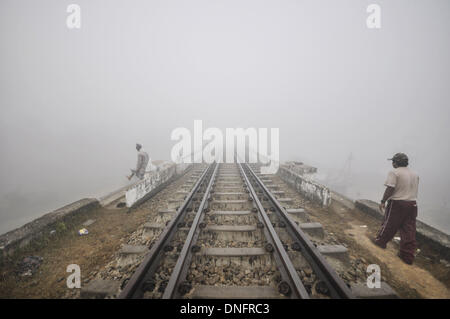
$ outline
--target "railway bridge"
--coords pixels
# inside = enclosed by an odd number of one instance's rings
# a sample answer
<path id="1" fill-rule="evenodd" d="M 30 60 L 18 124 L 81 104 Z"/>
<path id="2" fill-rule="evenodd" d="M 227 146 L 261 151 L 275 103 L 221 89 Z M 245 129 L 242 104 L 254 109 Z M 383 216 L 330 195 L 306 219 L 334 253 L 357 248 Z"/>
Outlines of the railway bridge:
<path id="1" fill-rule="evenodd" d="M 236 298 L 277 299 L 432 298 L 446 298 L 450 296 L 448 286 L 448 236 L 419 223 L 417 236 L 419 243 L 417 265 L 409 266 L 394 258 L 398 243 L 394 242 L 387 252 L 371 244 L 368 238 L 378 228 L 380 215 L 369 201 L 354 201 L 309 178 L 318 169 L 296 162 L 283 163 L 276 174 L 261 174 L 261 164 L 236 161 L 232 163 L 175 164 L 170 162 L 159 162 L 156 171 L 147 173 L 143 180 L 114 192 L 97 200 L 85 200 L 69 205 L 23 227 L 0 237 L 7 276 L 2 285 L 14 284 L 12 260 L 23 257 L 32 250 L 35 254 L 44 254 L 43 264 L 48 263 L 47 286 L 40 289 L 40 296 L 70 298 L 167 299 L 177 298 L 196 299 L 232 299 Z M 66 289 L 67 276 L 62 265 L 79 264 L 82 275 L 81 289 Z M 62 223 L 67 228 L 53 244 L 48 244 L 49 230 Z M 34 287 L 24 278 L 16 288 L 32 294 Z M 81 236 L 73 233 L 82 226 L 89 229 L 89 235 Z M 45 273 L 33 274 L 36 282 L 46 277 Z M 10 297 L 23 295 L 11 288 Z M 47 245 L 35 245 L 43 240 Z"/>

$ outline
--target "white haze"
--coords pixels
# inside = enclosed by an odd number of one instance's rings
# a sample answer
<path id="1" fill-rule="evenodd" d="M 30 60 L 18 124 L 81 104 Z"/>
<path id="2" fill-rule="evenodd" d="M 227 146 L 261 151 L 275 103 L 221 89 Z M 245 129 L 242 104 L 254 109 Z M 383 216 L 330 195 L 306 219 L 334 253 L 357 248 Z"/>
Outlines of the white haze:
<path id="1" fill-rule="evenodd" d="M 366 8 L 372 1 L 226 0 L 75 1 L 81 6 L 82 22 L 80 31 L 66 28 L 66 7 L 74 1 L 39 1 L 1 0 L 0 5 L 0 233 L 13 229 L 47 212 L 84 197 L 99 197 L 127 183 L 125 177 L 136 160 L 135 142 L 141 142 L 153 159 L 168 159 L 174 142 L 170 140 L 171 131 L 178 126 L 193 129 L 194 119 L 203 120 L 204 127 L 280 127 L 280 154 L 282 160 L 300 160 L 317 167 L 330 183 L 352 198 L 367 198 L 378 201 L 382 196 L 384 179 L 391 166 L 386 159 L 396 152 L 406 152 L 410 157 L 410 167 L 420 174 L 419 219 L 450 233 L 448 191 L 450 187 L 449 149 L 450 55 L 450 1 L 376 1 L 382 8 L 382 29 L 373 31 L 366 27 Z M 343 170 L 351 153 L 350 171 Z"/>

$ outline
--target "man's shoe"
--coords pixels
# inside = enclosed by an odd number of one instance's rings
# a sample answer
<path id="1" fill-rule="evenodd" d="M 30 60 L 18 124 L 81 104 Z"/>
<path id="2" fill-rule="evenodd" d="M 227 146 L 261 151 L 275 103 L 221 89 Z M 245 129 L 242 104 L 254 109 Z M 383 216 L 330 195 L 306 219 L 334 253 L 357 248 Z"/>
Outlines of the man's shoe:
<path id="1" fill-rule="evenodd" d="M 413 263 L 414 262 L 404 259 L 401 255 L 399 251 L 397 254 L 397 255 L 405 264 L 412 265 Z"/>
<path id="2" fill-rule="evenodd" d="M 375 238 L 370 238 L 371 242 L 375 245 L 383 249 L 386 249 L 386 245 L 383 246 L 378 243 Z"/>

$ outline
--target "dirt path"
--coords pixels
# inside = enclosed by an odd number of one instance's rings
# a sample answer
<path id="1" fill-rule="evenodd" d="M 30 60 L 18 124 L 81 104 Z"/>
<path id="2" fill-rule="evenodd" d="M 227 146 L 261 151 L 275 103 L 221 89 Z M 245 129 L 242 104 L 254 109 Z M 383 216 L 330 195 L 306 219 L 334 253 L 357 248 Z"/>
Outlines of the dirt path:
<path id="1" fill-rule="evenodd" d="M 298 192 L 276 176 L 276 182 L 284 185 L 283 189 L 287 192 L 285 197 L 291 197 L 298 203 L 303 203 L 312 221 L 319 222 L 324 226 L 325 232 L 333 233 L 341 243 L 347 247 L 351 258 L 363 258 L 369 264 L 378 264 L 381 269 L 382 280 L 387 282 L 402 298 L 441 298 L 450 299 L 450 268 L 448 264 L 442 263 L 439 252 L 419 243 L 420 252 L 416 257 L 414 265 L 407 265 L 397 256 L 398 244 L 394 242 L 389 243 L 387 249 L 382 249 L 374 245 L 369 238 L 374 236 L 381 225 L 379 221 L 348 205 L 344 205 L 334 199 L 330 207 L 323 208 L 305 199 Z"/>
<path id="2" fill-rule="evenodd" d="M 346 231 L 346 233 L 354 237 L 358 243 L 380 259 L 384 264 L 388 265 L 393 276 L 394 276 L 412 289 L 415 289 L 423 298 L 441 298 L 450 299 L 450 291 L 443 283 L 438 280 L 428 271 L 414 264 L 409 266 L 398 258 L 397 253 L 398 249 L 392 245 L 390 245 L 385 249 L 379 248 L 372 243 L 369 238 L 367 228 L 363 228 L 357 225 L 351 224 L 351 229 Z"/>
<path id="3" fill-rule="evenodd" d="M 66 229 L 61 233 L 40 242 L 40 244 L 29 247 L 19 252 L 14 256 L 5 260 L 0 265 L 0 298 L 78 298 L 81 289 L 67 289 L 66 281 L 70 273 L 66 272 L 67 266 L 71 264 L 80 265 L 82 286 L 91 280 L 110 261 L 132 233 L 141 225 L 147 221 L 147 216 L 160 210 L 167 209 L 167 201 L 185 180 L 187 175 L 173 182 L 160 192 L 137 208 L 129 213 L 127 208 L 115 208 L 114 204 L 106 208 L 97 209 L 80 216 L 70 225 L 65 225 Z M 31 276 L 21 276 L 18 272 L 18 263 L 27 256 L 38 256 L 44 258 L 36 273 Z M 86 227 L 89 231 L 89 235 L 79 236 L 77 231 L 85 226 L 81 225 L 88 219 L 96 220 L 93 224 Z"/>

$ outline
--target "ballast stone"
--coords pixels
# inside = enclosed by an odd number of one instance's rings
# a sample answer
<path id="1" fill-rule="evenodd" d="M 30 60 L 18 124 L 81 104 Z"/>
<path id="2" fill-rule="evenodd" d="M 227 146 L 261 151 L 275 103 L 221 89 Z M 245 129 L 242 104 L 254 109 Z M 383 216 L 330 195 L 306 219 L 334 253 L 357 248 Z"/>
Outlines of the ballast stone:
<path id="1" fill-rule="evenodd" d="M 394 290 L 385 282 L 380 282 L 380 288 L 369 288 L 366 283 L 351 284 L 351 288 L 352 292 L 356 298 L 365 299 L 396 299 L 399 297 Z"/>
<path id="2" fill-rule="evenodd" d="M 80 297 L 83 299 L 103 299 L 115 295 L 118 291 L 120 287 L 120 282 L 112 280 L 96 279 L 89 283 L 86 287 L 81 287 Z"/>

